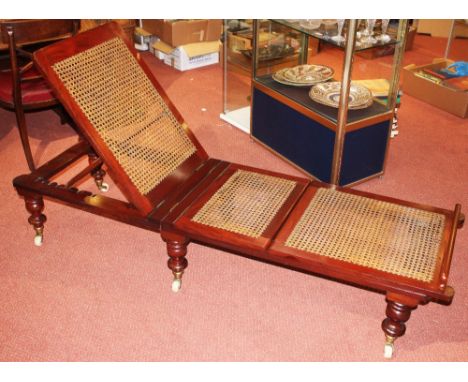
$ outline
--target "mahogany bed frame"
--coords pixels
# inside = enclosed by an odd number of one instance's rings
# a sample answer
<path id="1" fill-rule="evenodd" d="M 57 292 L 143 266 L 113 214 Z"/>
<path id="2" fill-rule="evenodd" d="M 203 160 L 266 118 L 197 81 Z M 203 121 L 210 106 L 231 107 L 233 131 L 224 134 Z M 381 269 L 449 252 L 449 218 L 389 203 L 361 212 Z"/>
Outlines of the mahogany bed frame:
<path id="1" fill-rule="evenodd" d="M 386 337 L 385 356 L 392 357 L 394 340 L 404 334 L 411 311 L 419 305 L 433 301 L 449 304 L 455 293 L 447 283 L 457 230 L 464 220 L 458 204 L 450 211 L 271 172 L 210 158 L 190 131 L 179 113 L 118 25 L 110 23 L 35 52 L 35 63 L 83 134 L 85 138 L 30 174 L 19 176 L 13 182 L 18 194 L 24 198 L 30 223 L 36 231 L 35 244 L 41 245 L 45 220 L 43 198 L 51 199 L 88 212 L 160 233 L 167 245 L 168 265 L 173 273 L 172 291 L 180 290 L 182 275 L 188 264 L 186 257 L 188 243 L 195 241 L 260 260 L 384 293 L 387 301 L 386 317 L 381 324 Z M 101 184 L 105 174 L 102 164 L 129 202 L 122 201 L 76 188 L 77 183 L 90 174 Z M 53 182 L 57 175 L 86 155 L 90 164 L 64 184 Z"/>

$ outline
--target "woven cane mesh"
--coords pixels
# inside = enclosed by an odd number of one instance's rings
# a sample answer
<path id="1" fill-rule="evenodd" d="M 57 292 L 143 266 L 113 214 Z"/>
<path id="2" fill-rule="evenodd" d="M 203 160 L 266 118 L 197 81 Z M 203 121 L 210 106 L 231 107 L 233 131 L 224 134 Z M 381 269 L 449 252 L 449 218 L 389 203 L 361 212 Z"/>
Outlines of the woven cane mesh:
<path id="1" fill-rule="evenodd" d="M 329 189 L 319 189 L 286 242 L 286 246 L 328 257 L 429 283 L 433 278 L 444 225 L 443 215 L 336 191 Z"/>
<path id="2" fill-rule="evenodd" d="M 120 38 L 115 38 L 54 64 L 53 68 L 65 86 L 127 174 L 140 193 L 146 194 L 196 151 L 194 146 L 179 123 L 126 46 Z"/>
<path id="3" fill-rule="evenodd" d="M 263 233 L 296 185 L 294 181 L 242 170 L 237 170 L 197 213 L 192 220 L 201 224 L 214 227 L 252 237 L 257 238 Z"/>

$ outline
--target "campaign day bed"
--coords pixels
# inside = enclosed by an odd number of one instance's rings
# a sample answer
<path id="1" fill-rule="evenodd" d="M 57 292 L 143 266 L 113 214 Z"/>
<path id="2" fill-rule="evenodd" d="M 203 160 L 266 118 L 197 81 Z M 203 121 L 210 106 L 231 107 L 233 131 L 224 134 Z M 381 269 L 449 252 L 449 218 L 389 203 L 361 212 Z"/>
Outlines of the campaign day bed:
<path id="1" fill-rule="evenodd" d="M 210 158 L 190 131 L 179 113 L 117 24 L 110 23 L 35 52 L 35 62 L 85 138 L 30 174 L 19 176 L 13 181 L 18 193 L 24 198 L 30 223 L 36 231 L 35 244 L 41 245 L 45 220 L 43 199 L 48 198 L 85 211 L 160 233 L 167 246 L 168 266 L 173 273 L 172 290 L 179 291 L 183 272 L 187 267 L 187 246 L 192 241 L 213 246 L 235 253 L 384 293 L 387 301 L 386 316 L 381 325 L 386 337 L 384 356 L 391 358 L 394 340 L 403 335 L 412 310 L 431 301 L 450 303 L 454 295 L 453 289 L 447 284 L 457 228 L 461 227 L 463 220 L 459 204 L 451 211 L 338 187 Z M 76 183 L 90 174 L 101 184 L 105 174 L 102 164 L 128 201 L 118 200 L 76 188 Z M 89 165 L 64 184 L 54 182 L 55 177 L 77 161 L 87 156 Z"/>

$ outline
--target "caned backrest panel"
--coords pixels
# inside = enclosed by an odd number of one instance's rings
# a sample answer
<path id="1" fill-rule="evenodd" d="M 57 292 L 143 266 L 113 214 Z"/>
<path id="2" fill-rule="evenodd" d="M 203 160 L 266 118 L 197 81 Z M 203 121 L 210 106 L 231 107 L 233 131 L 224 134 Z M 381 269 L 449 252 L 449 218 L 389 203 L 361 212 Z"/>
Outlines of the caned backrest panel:
<path id="1" fill-rule="evenodd" d="M 162 98 L 158 93 L 124 43 L 118 36 L 90 49 L 54 64 L 53 68 L 65 86 L 135 185 L 139 192 L 146 195 L 197 150 Z"/>
<path id="2" fill-rule="evenodd" d="M 105 37 L 98 36 L 96 41 L 90 43 L 80 35 L 76 36 L 75 50 L 70 49 L 70 55 L 51 51 L 53 58 L 46 61 L 47 48 L 36 57 L 39 66 L 46 71 L 46 75 L 51 81 L 52 87 L 62 94 L 65 106 L 71 110 L 73 115 L 78 116 L 78 124 L 87 134 L 94 146 L 109 168 L 111 174 L 119 178 L 115 181 L 127 191 L 126 195 L 138 207 L 146 212 L 150 211 L 154 205 L 158 204 L 161 193 L 156 193 L 158 186 L 163 187 L 165 181 L 172 177 L 172 186 L 174 186 L 174 178 L 181 179 L 181 174 L 176 172 L 193 157 L 199 155 L 199 145 L 189 132 L 179 116 L 174 115 L 174 107 L 167 102 L 167 98 L 155 84 L 155 80 L 148 71 L 143 69 L 142 64 L 123 38 L 120 28 L 113 23 L 84 33 L 94 37 L 93 32 L 102 32 Z"/>

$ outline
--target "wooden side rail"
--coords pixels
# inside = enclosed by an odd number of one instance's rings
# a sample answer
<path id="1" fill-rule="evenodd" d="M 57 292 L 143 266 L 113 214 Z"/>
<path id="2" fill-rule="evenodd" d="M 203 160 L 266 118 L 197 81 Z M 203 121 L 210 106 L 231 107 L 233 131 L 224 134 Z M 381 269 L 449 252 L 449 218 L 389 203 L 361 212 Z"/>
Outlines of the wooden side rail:
<path id="1" fill-rule="evenodd" d="M 440 277 L 441 281 L 440 288 L 441 290 L 445 290 L 447 284 L 453 253 L 457 231 L 460 227 L 459 222 L 462 221 L 461 216 L 461 205 L 456 203 L 455 209 L 453 214 L 453 218 L 452 229 L 450 233 L 450 238 L 447 247 L 446 255 L 444 257 L 444 261 L 441 268 L 441 272 Z"/>
<path id="2" fill-rule="evenodd" d="M 97 195 L 87 190 L 80 190 L 70 185 L 79 178 L 83 178 L 86 174 L 83 172 L 88 171 L 88 176 L 98 166 L 103 162 L 99 159 L 95 160 L 92 165 L 87 167 L 65 184 L 61 184 L 51 181 L 55 176 L 62 172 L 81 158 L 89 153 L 89 146 L 84 142 L 79 142 L 61 154 L 51 160 L 30 174 L 19 176 L 13 180 L 13 184 L 19 194 L 24 197 L 26 201 L 31 200 L 39 200 L 43 204 L 42 197 L 46 197 L 73 207 L 95 214 L 153 231 L 158 232 L 160 226 L 159 222 L 150 221 L 129 203 L 116 199 L 101 195 Z M 37 243 L 42 243 L 42 238 L 40 239 L 35 239 Z"/>

